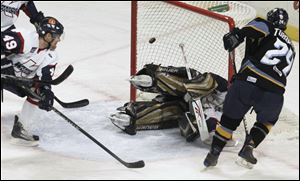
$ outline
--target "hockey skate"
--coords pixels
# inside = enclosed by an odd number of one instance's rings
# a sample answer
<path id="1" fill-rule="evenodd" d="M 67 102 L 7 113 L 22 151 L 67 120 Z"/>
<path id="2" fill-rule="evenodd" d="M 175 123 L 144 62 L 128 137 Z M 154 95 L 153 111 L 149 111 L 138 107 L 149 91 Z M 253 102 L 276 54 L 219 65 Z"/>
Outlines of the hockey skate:
<path id="1" fill-rule="evenodd" d="M 118 113 L 110 115 L 109 118 L 114 125 L 126 133 L 130 135 L 135 135 L 136 133 L 136 127 L 135 122 L 130 116 L 123 112 L 118 112 Z"/>
<path id="2" fill-rule="evenodd" d="M 13 128 L 11 133 L 12 139 L 12 143 L 17 145 L 26 146 L 30 146 L 35 147 L 33 146 L 38 146 L 39 142 L 39 136 L 33 135 L 29 133 L 29 132 L 25 130 L 22 124 L 19 120 L 18 116 L 15 116 L 15 119 Z"/>
<path id="3" fill-rule="evenodd" d="M 244 145 L 240 151 L 238 155 L 239 155 L 239 157 L 237 161 L 235 162 L 239 165 L 249 169 L 252 169 L 255 164 L 257 163 L 257 159 L 253 156 L 254 145 L 252 140 L 251 137 L 247 137 L 245 142 Z"/>
<path id="4" fill-rule="evenodd" d="M 218 159 L 221 152 L 221 151 L 222 150 L 217 147 L 213 147 L 210 151 L 206 157 L 204 161 L 204 165 L 207 167 L 212 167 L 217 165 Z"/>

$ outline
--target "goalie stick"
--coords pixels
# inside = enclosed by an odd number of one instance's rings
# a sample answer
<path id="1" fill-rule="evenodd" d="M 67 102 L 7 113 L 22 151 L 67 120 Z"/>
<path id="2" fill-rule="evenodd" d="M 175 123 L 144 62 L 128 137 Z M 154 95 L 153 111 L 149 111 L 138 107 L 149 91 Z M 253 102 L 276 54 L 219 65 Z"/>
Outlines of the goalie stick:
<path id="1" fill-rule="evenodd" d="M 199 131 L 200 137 L 201 140 L 204 141 L 208 139 L 209 138 L 209 134 L 203 110 L 203 107 L 201 102 L 201 98 L 196 98 L 198 99 L 191 98 L 192 100 L 191 104 L 192 104 L 193 111 L 195 116 Z M 188 77 L 189 80 L 193 79 L 192 78 L 191 71 L 189 66 L 187 60 L 184 49 L 184 44 L 182 43 L 178 45 L 181 48 L 183 56 L 183 59 L 185 64 Z"/>
<path id="2" fill-rule="evenodd" d="M 143 168 L 145 165 L 144 161 L 142 160 L 135 162 L 126 162 L 120 158 L 110 150 L 97 140 L 84 130 L 75 123 L 70 119 L 54 107 L 52 105 L 51 110 L 53 111 L 61 117 L 79 131 L 87 137 L 113 157 L 126 167 L 129 168 Z M 35 98 L 39 100 L 41 100 L 41 97 L 35 93 L 30 89 L 27 87 L 23 85 L 21 85 L 21 89 L 22 88 L 30 95 Z"/>

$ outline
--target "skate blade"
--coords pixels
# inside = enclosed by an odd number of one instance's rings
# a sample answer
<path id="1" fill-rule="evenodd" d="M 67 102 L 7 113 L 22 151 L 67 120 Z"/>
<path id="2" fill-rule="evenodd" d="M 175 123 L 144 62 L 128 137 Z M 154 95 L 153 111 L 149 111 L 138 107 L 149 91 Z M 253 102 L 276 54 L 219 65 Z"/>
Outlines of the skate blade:
<path id="1" fill-rule="evenodd" d="M 254 165 L 252 163 L 248 162 L 244 159 L 240 157 L 236 160 L 236 162 L 235 163 L 240 166 L 248 169 L 253 169 Z"/>
<path id="2" fill-rule="evenodd" d="M 14 145 L 18 146 L 31 147 L 37 147 L 39 145 L 39 141 L 28 141 L 16 138 L 11 138 L 10 141 L 11 144 Z"/>

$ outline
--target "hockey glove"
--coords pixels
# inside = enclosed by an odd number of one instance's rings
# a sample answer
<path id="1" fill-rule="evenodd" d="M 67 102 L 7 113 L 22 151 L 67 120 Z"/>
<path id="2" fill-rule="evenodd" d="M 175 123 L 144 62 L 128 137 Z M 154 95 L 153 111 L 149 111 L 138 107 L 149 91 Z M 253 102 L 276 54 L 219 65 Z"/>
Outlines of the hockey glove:
<path id="1" fill-rule="evenodd" d="M 237 46 L 244 41 L 244 38 L 239 35 L 239 30 L 238 28 L 234 28 L 230 33 L 225 34 L 223 38 L 224 46 L 225 50 L 228 50 L 230 52 L 234 50 Z"/>
<path id="2" fill-rule="evenodd" d="M 54 101 L 54 94 L 51 90 L 50 86 L 45 86 L 41 88 L 40 87 L 40 92 L 41 100 L 39 102 L 39 108 L 43 110 L 50 111 L 51 111 Z"/>
<path id="3" fill-rule="evenodd" d="M 36 28 L 37 30 L 38 28 L 39 30 L 40 24 L 45 17 L 44 16 L 43 12 L 39 11 L 37 15 L 31 18 L 30 21 Z"/>

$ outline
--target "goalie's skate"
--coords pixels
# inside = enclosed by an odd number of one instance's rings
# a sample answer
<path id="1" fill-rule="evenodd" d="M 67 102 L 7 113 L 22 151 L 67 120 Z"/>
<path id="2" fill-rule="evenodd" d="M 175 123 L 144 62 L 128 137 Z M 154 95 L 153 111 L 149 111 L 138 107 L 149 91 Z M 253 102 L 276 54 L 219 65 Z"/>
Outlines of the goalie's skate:
<path id="1" fill-rule="evenodd" d="M 131 84 L 136 87 L 151 87 L 153 83 L 153 81 L 151 77 L 147 75 L 135 75 L 137 76 L 132 76 L 129 81 L 130 81 Z"/>
<path id="2" fill-rule="evenodd" d="M 25 130 L 22 124 L 19 120 L 18 116 L 15 116 L 15 119 L 13 129 L 11 133 L 12 139 L 12 143 L 16 145 L 27 146 L 38 146 L 39 142 L 39 137 L 35 135 L 30 134 L 29 132 Z"/>
<path id="3" fill-rule="evenodd" d="M 118 112 L 118 113 L 110 115 L 109 118 L 114 125 L 126 133 L 130 135 L 135 135 L 136 133 L 136 127 L 135 123 L 130 116 L 122 112 Z"/>

